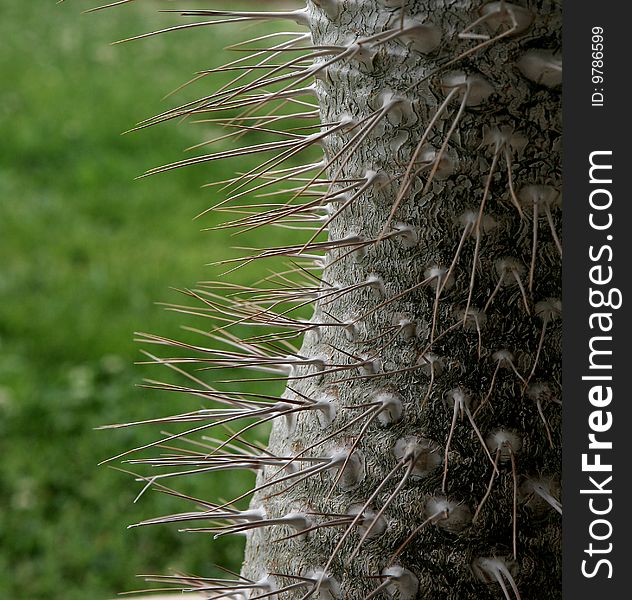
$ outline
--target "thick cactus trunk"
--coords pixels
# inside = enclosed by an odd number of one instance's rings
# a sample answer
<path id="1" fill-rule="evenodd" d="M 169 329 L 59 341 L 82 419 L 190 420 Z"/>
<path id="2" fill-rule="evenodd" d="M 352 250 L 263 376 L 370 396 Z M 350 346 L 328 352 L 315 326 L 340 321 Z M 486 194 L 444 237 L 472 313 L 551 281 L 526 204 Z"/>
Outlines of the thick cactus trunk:
<path id="1" fill-rule="evenodd" d="M 554 230 L 560 226 L 556 205 L 561 191 L 559 66 L 553 56 L 560 48 L 560 7 L 558 2 L 529 2 L 521 5 L 469 2 L 404 2 L 405 16 L 401 22 L 400 2 L 368 1 L 308 3 L 309 26 L 315 46 L 345 47 L 395 29 L 390 41 L 363 44 L 345 60 L 317 59 L 331 64 L 321 71 L 316 87 L 323 123 L 363 122 L 367 134 L 357 135 L 362 126 L 324 138 L 325 157 L 344 156 L 327 169 L 329 179 L 363 181 L 364 192 L 353 189 L 331 205 L 334 212 L 355 196 L 330 224 L 329 239 L 384 239 L 356 250 L 351 246 L 328 252 L 323 277 L 329 284 L 357 290 L 324 299 L 315 307 L 315 321 L 347 323 L 348 327 L 321 326 L 306 336 L 300 355 L 324 361 L 322 376 L 313 364 L 296 370 L 285 398 L 329 399 L 338 416 L 330 423 L 314 410 L 299 416 L 296 423 L 276 420 L 268 450 L 285 457 L 332 436 L 307 454 L 329 458 L 356 448 L 343 479 L 331 490 L 336 468 L 270 498 L 268 488 L 256 495 L 251 506 L 264 509 L 268 517 L 281 517 L 289 512 L 349 514 L 350 508 L 367 505 L 367 522 L 326 528 L 277 544 L 278 528 L 258 528 L 249 536 L 243 575 L 258 581 L 271 572 L 301 577 L 325 569 L 341 589 L 331 596 L 361 600 L 382 582 L 390 596 L 399 586 L 401 598 L 444 598 L 475 599 L 503 597 L 497 575 L 511 591 L 510 570 L 523 598 L 560 597 L 560 518 L 547 494 L 556 495 L 560 471 L 560 407 L 551 401 L 559 396 L 560 358 L 559 328 L 560 260 Z M 396 565 L 411 573 L 390 585 L 378 575 L 398 575 Z M 382 512 L 372 532 L 362 541 L 372 514 Z M 488 34 L 466 44 L 460 33 Z M 303 587 L 286 597 L 302 598 L 310 588 Z M 412 540 L 394 557 L 401 545 L 425 521 Z M 337 518 L 311 516 L 312 525 Z M 259 474 L 261 486 L 273 469 Z M 354 365 L 358 367 L 338 371 L 334 365 Z M 490 17 L 473 27 L 480 14 Z M 480 43 L 480 48 L 454 61 Z"/>
<path id="2" fill-rule="evenodd" d="M 271 148 L 277 157 L 234 182 L 265 186 L 269 176 L 288 184 L 287 202 L 242 219 L 241 225 L 283 224 L 302 217 L 311 228 L 295 247 L 263 251 L 261 256 L 284 255 L 301 262 L 311 256 L 323 272 L 295 269 L 296 289 L 283 278 L 276 295 L 248 290 L 248 300 L 223 302 L 203 288 L 191 295 L 206 302 L 200 314 L 239 323 L 273 324 L 274 336 L 241 342 L 226 334 L 226 351 L 187 345 L 204 365 L 243 367 L 290 374 L 283 399 L 228 396 L 189 374 L 190 391 L 231 406 L 174 418 L 204 423 L 197 430 L 246 417 L 274 420 L 266 452 L 238 440 L 194 459 L 184 451 L 185 464 L 214 469 L 238 468 L 259 470 L 249 510 L 201 501 L 204 511 L 168 517 L 158 521 L 221 520 L 229 528 L 210 531 L 248 532 L 242 578 L 231 583 L 185 578 L 183 584 L 232 598 L 451 599 L 560 598 L 560 288 L 560 157 L 561 9 L 559 0 L 522 0 L 481 3 L 467 0 L 310 0 L 303 12 L 275 14 L 307 26 L 312 38 L 271 42 L 266 74 L 239 89 L 239 80 L 217 95 L 164 114 L 157 120 L 241 106 L 248 109 L 317 96 L 321 122 L 319 133 L 304 136 L 288 125 L 289 140 Z M 320 143 L 323 163 L 284 171 L 284 158 Z M 312 67 L 289 59 L 284 69 L 272 66 L 300 44 Z M 283 340 L 283 331 L 307 331 L 299 351 Z M 290 307 L 306 303 L 314 305 L 312 321 L 302 321 Z M 253 125 L 269 129 L 276 126 L 273 110 Z M 230 156 L 222 152 L 165 168 Z M 231 13 L 237 19 L 269 18 L 259 13 Z M 200 11 L 211 18 L 232 16 L 222 11 Z M 148 335 L 147 342 L 183 345 Z M 273 315 L 274 299 L 280 297 L 281 317 Z M 233 203 L 245 188 L 236 186 Z M 171 444 L 181 433 L 163 439 Z"/>

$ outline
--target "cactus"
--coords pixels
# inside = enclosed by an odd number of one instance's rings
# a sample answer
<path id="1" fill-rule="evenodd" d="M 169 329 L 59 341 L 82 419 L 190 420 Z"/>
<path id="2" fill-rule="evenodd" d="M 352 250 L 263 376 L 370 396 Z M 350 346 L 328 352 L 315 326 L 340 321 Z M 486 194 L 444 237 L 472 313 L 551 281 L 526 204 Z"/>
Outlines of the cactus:
<path id="1" fill-rule="evenodd" d="M 234 80 L 213 94 L 146 120 L 140 127 L 191 115 L 229 126 L 228 136 L 241 141 L 252 130 L 271 138 L 152 169 L 148 174 L 243 155 L 262 156 L 259 165 L 231 177 L 215 209 L 237 213 L 225 228 L 282 227 L 298 229 L 296 243 L 258 249 L 235 261 L 235 266 L 282 257 L 290 266 L 250 288 L 208 283 L 188 292 L 192 305 L 173 307 L 211 320 L 213 342 L 198 344 L 145 335 L 144 342 L 178 349 L 183 355 L 171 358 L 148 355 L 182 377 L 182 384 L 161 387 L 190 392 L 214 407 L 162 420 L 190 424 L 184 433 L 167 434 L 141 449 L 169 444 L 170 455 L 137 461 L 166 468 L 164 477 L 145 478 L 148 484 L 178 496 L 166 483 L 172 473 L 241 469 L 257 472 L 256 487 L 225 503 L 214 498 L 194 499 L 198 509 L 142 523 L 182 522 L 217 535 L 244 533 L 248 539 L 241 574 L 219 579 L 167 576 L 161 580 L 215 598 L 361 599 L 380 598 L 537 599 L 561 597 L 560 402 L 561 1 L 555 0 L 474 1 L 470 0 L 308 0 L 306 5 L 267 11 L 182 10 L 188 22 L 173 29 L 279 20 L 297 23 L 305 32 L 261 30 L 224 69 L 234 71 Z M 221 368 L 234 368 L 288 381 L 283 395 L 218 391 L 213 385 Z M 238 427 L 226 440 L 200 443 L 200 433 L 227 424 Z M 272 422 L 267 449 L 243 437 L 249 429 Z M 246 324 L 258 334 L 238 337 Z M 186 368 L 191 364 L 208 368 L 200 373 Z M 236 292 L 225 298 L 217 289 Z"/>

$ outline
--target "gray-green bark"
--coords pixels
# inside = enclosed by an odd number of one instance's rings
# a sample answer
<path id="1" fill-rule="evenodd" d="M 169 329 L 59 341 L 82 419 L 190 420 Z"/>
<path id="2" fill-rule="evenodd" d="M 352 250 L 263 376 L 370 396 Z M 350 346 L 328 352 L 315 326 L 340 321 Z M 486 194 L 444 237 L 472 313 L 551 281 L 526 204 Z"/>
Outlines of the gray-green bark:
<path id="1" fill-rule="evenodd" d="M 349 287 L 377 275 L 378 282 L 326 301 L 326 313 L 317 305 L 315 319 L 355 323 L 355 329 L 324 326 L 306 336 L 300 355 L 323 358 L 326 366 L 357 363 L 360 356 L 378 359 L 372 365 L 317 376 L 315 366 L 297 368 L 292 375 L 315 375 L 291 381 L 292 389 L 317 400 L 326 394 L 335 399 L 337 417 L 328 424 L 316 410 L 300 414 L 291 431 L 285 418 L 275 420 L 268 450 L 279 456 L 291 455 L 344 427 L 363 411 L 346 408 L 396 394 L 404 407 L 401 419 L 374 420 L 367 428 L 354 454 L 363 464 L 356 483 L 339 484 L 328 497 L 336 468 L 270 498 L 270 488 L 256 494 L 250 506 L 265 509 L 267 517 L 280 517 L 290 512 L 346 513 L 352 505 L 363 505 L 398 463 L 394 448 L 401 439 L 430 440 L 443 460 L 456 400 L 468 405 L 487 446 L 487 452 L 466 415 L 456 421 L 450 445 L 446 485 L 443 464 L 423 475 L 409 477 L 384 512 L 383 532 L 366 540 L 350 564 L 346 564 L 363 531 L 356 525 L 327 569 L 341 587 L 332 597 L 361 600 L 377 587 L 394 552 L 444 497 L 461 507 L 431 520 L 395 560 L 418 580 L 418 592 L 400 597 L 467 600 L 505 597 L 485 559 L 498 558 L 510 567 L 522 599 L 560 598 L 560 514 L 533 489 L 559 497 L 560 459 L 560 331 L 559 327 L 560 257 L 553 231 L 561 229 L 558 203 L 561 192 L 559 63 L 561 7 L 558 1 L 527 0 L 515 4 L 489 3 L 485 9 L 492 16 L 467 30 L 482 15 L 479 1 L 404 1 L 406 28 L 416 21 L 431 26 L 411 36 L 401 35 L 331 65 L 319 75 L 316 89 L 323 123 L 335 123 L 347 115 L 358 120 L 376 112 L 389 97 L 399 99 L 341 168 L 336 163 L 328 169 L 329 177 L 358 180 L 373 170 L 381 175 L 330 223 L 329 239 L 358 235 L 370 240 L 382 235 L 411 159 L 426 128 L 451 92 L 451 100 L 430 131 L 413 180 L 390 224 L 409 226 L 413 237 L 390 236 L 325 267 L 323 277 L 330 283 Z M 302 576 L 324 568 L 347 527 L 322 528 L 277 544 L 273 541 L 295 531 L 285 526 L 257 529 L 249 534 L 242 575 L 257 581 L 272 573 Z M 308 3 L 309 25 L 315 46 L 343 46 L 400 26 L 399 1 L 333 2 Z M 350 447 L 366 421 L 362 419 L 307 454 L 327 457 Z M 422 158 L 439 152 L 462 107 L 445 152 L 449 165 L 426 186 L 433 164 L 422 170 Z M 411 464 L 405 462 L 369 504 L 377 512 L 391 495 Z M 355 131 L 327 136 L 323 143 L 325 157 L 332 157 L 351 142 Z M 485 495 L 493 470 L 488 451 L 500 471 L 475 522 L 469 522 Z M 427 53 L 416 51 L 438 31 L 441 45 Z M 431 268 L 452 266 L 449 279 L 432 278 Z M 447 62 L 488 39 L 493 41 L 445 67 Z M 305 587 L 279 597 L 302 598 L 311 588 Z M 429 281 L 390 303 L 385 301 L 425 280 Z M 530 283 L 535 224 L 537 231 L 533 279 Z M 277 469 L 271 466 L 258 476 L 259 485 Z M 437 284 L 441 288 L 431 345 Z M 474 39 L 458 37 L 464 31 L 488 36 Z M 329 263 L 349 250 L 328 252 Z M 476 259 L 468 316 L 464 316 Z M 326 584 L 314 597 L 329 598 Z M 279 587 L 298 580 L 274 578 Z M 315 525 L 333 517 L 310 517 Z M 416 325 L 393 329 L 406 319 Z M 381 309 L 355 321 L 383 302 Z M 502 577 L 512 598 L 510 580 Z M 435 380 L 428 395 L 431 371 Z"/>

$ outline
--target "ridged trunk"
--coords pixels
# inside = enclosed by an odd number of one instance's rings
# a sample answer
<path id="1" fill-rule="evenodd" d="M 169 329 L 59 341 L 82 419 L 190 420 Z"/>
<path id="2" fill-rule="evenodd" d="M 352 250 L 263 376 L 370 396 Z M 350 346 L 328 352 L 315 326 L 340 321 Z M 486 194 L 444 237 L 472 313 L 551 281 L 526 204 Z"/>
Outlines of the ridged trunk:
<path id="1" fill-rule="evenodd" d="M 157 477 L 231 469 L 258 471 L 256 489 L 218 507 L 216 498 L 193 500 L 202 509 L 140 523 L 211 522 L 201 530 L 212 533 L 247 533 L 247 544 L 241 579 L 167 578 L 163 580 L 216 597 L 249 600 L 256 598 L 365 600 L 371 598 L 482 600 L 541 600 L 561 597 L 560 415 L 561 169 L 561 6 L 559 0 L 522 0 L 481 3 L 468 0 L 309 0 L 305 11 L 276 13 L 209 11 L 186 13 L 214 20 L 290 19 L 309 27 L 311 38 L 261 32 L 249 63 L 230 62 L 229 69 L 247 67 L 217 93 L 147 120 L 142 126 L 174 118 L 244 109 L 223 123 L 280 136 L 281 142 L 242 145 L 242 151 L 221 151 L 153 169 L 150 173 L 239 155 L 276 152 L 273 158 L 233 180 L 223 206 L 232 206 L 241 217 L 226 226 L 303 225 L 299 245 L 263 250 L 257 258 L 284 256 L 293 259 L 289 271 L 257 288 L 229 288 L 238 293 L 227 300 L 215 292 L 225 284 L 201 284 L 189 294 L 202 306 L 173 308 L 216 320 L 208 347 L 144 335 L 145 342 L 175 347 L 194 356 L 156 359 L 185 377 L 183 385 L 162 384 L 166 390 L 189 393 L 221 406 L 156 421 L 195 424 L 140 449 L 167 443 L 171 454 L 135 461 L 175 470 L 146 481 L 175 496 Z M 186 372 L 188 364 L 289 374 L 287 392 L 278 400 L 261 383 L 257 394 L 221 393 L 207 383 L 217 371 Z M 266 451 L 235 434 L 228 444 L 195 434 L 246 418 L 274 422 Z M 323 163 L 287 168 L 286 159 L 319 144 L 324 152 Z M 285 196 L 240 204 L 243 192 L 266 193 L 271 181 L 286 184 Z M 271 336 L 241 339 L 232 333 L 244 325 L 272 325 Z M 321 123 L 312 126 L 313 108 L 305 99 L 317 97 Z M 296 316 L 298 307 L 313 304 L 311 322 Z M 187 435 L 197 445 L 178 449 L 178 439 Z M 249 511 L 235 508 L 254 490 Z M 301 349 L 291 345 L 306 330 Z"/>
<path id="2" fill-rule="evenodd" d="M 300 512 L 312 526 L 332 518 L 307 513 L 345 514 L 355 505 L 377 512 L 386 505 L 382 517 L 354 556 L 354 551 L 371 520 L 322 529 L 278 543 L 274 541 L 295 531 L 285 526 L 258 528 L 249 533 L 242 575 L 256 582 L 275 572 L 274 586 L 283 587 L 326 568 L 329 579 L 279 595 L 283 598 L 328 597 L 362 600 L 384 582 L 382 597 L 476 600 L 504 597 L 496 572 L 513 598 L 511 573 L 523 600 L 561 597 L 560 517 L 556 507 L 560 469 L 560 327 L 561 256 L 555 238 L 561 224 L 558 206 L 561 193 L 559 53 L 561 46 L 561 2 L 532 0 L 511 4 L 453 0 L 308 2 L 308 20 L 314 46 L 342 47 L 403 25 L 405 31 L 377 44 L 363 43 L 356 54 L 328 65 L 318 75 L 316 89 L 323 124 L 350 117 L 350 128 L 325 137 L 322 144 L 326 159 L 352 147 L 349 160 L 337 160 L 326 170 L 337 191 L 363 177 L 364 191 L 353 190 L 334 203 L 334 212 L 355 193 L 355 198 L 329 223 L 329 240 L 384 238 L 359 249 L 355 244 L 328 251 L 322 278 L 330 285 L 358 288 L 319 301 L 313 321 L 348 325 L 316 327 L 306 335 L 300 353 L 315 363 L 294 368 L 285 398 L 328 400 L 336 412 L 332 422 L 323 411 L 306 411 L 294 419 L 275 419 L 268 451 L 288 457 L 332 435 L 305 455 L 329 458 L 348 451 L 361 432 L 362 436 L 341 480 L 330 494 L 336 467 L 283 491 L 283 484 L 257 493 L 250 504 L 272 518 Z M 359 141 L 352 125 L 382 110 L 383 118 Z M 383 411 L 363 430 L 373 407 L 350 409 L 373 402 Z M 394 560 L 392 555 L 423 521 L 428 521 Z M 270 466 L 258 474 L 259 486 L 278 469 Z M 365 410 L 366 416 L 345 428 Z"/>

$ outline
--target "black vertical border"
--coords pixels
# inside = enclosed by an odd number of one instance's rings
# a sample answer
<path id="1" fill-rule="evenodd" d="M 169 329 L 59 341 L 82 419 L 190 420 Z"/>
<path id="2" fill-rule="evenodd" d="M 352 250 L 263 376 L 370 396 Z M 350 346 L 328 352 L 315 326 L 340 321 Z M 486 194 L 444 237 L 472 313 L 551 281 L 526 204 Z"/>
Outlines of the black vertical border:
<path id="1" fill-rule="evenodd" d="M 563 185 L 564 189 L 563 246 L 564 253 L 563 274 L 564 327 L 563 340 L 563 505 L 563 600 L 626 600 L 632 598 L 632 498 L 628 490 L 632 481 L 632 389 L 632 340 L 628 305 L 632 276 L 632 231 L 626 228 L 632 224 L 632 196 L 625 180 L 632 175 L 631 132 L 632 96 L 632 29 L 626 13 L 631 12 L 629 3 L 613 0 L 566 0 L 564 4 L 563 57 Z M 588 452 L 589 415 L 594 408 L 589 404 L 588 393 L 592 383 L 581 380 L 588 373 L 589 338 L 597 333 L 589 328 L 590 311 L 611 311 L 614 319 L 612 350 L 613 401 L 605 410 L 612 411 L 613 427 L 598 437 L 613 441 L 613 450 L 601 452 L 602 462 L 614 465 L 611 473 L 582 473 L 582 454 Z M 589 194 L 596 186 L 589 183 L 589 154 L 601 150 L 612 150 L 612 185 L 607 186 L 614 198 L 611 209 L 613 225 L 609 231 L 593 231 L 589 225 Z M 620 288 L 624 304 L 617 310 L 591 308 L 589 301 L 589 268 L 593 265 L 588 256 L 589 245 L 597 247 L 608 243 L 612 248 L 613 287 Z M 592 80 L 592 27 L 604 27 L 604 84 L 594 84 Z M 591 540 L 589 528 L 592 521 L 598 518 L 608 519 L 612 525 L 612 537 L 604 541 Z M 611 494 L 596 495 L 582 494 L 580 490 L 592 487 L 588 478 L 592 475 L 601 483 L 606 475 L 612 475 Z M 612 578 L 604 564 L 592 579 L 582 575 L 582 560 L 589 560 L 587 571 L 593 570 L 599 557 L 612 563 Z M 595 497 L 595 507 L 607 506 L 606 498 L 612 498 L 612 512 L 600 518 L 589 511 L 589 498 Z M 586 551 L 592 541 L 595 548 L 605 549 L 612 542 L 612 551 L 591 558 Z M 595 88 L 603 88 L 604 102 L 602 107 L 590 106 Z M 604 526 L 596 532 L 602 534 L 608 528 Z"/>

